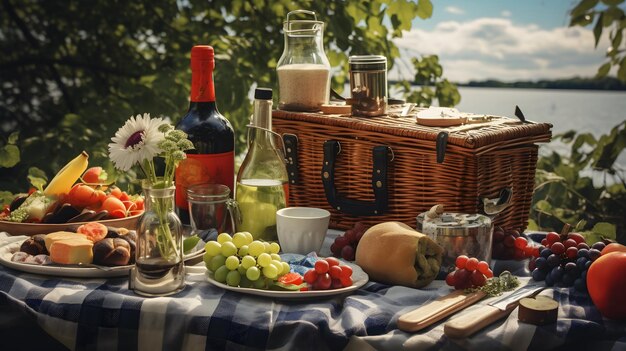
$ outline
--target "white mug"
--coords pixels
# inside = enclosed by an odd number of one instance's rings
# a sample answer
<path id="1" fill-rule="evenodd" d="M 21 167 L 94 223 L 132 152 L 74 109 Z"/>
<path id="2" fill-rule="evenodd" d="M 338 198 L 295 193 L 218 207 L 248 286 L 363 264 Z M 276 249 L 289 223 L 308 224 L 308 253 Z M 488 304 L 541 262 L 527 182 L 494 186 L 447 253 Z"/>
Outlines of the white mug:
<path id="1" fill-rule="evenodd" d="M 280 246 L 284 253 L 296 253 L 305 255 L 314 251 L 319 253 L 328 229 L 330 218 L 330 212 L 324 209 L 304 207 L 290 207 L 281 209 L 276 212 L 277 232 Z"/>

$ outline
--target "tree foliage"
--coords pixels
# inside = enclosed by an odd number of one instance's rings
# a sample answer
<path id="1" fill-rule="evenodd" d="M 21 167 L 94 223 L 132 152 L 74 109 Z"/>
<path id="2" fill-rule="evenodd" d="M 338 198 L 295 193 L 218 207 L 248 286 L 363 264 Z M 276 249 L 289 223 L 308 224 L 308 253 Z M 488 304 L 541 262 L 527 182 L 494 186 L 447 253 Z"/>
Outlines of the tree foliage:
<path id="1" fill-rule="evenodd" d="M 625 0 L 580 0 L 570 13 L 570 26 L 581 26 L 583 27 L 593 25 L 593 32 L 595 40 L 596 48 L 604 32 L 608 29 L 610 45 L 606 53 L 607 61 L 598 68 L 597 77 L 601 78 L 607 76 L 613 66 L 617 68 L 617 77 L 622 81 L 626 82 L 626 53 L 624 41 L 624 36 L 626 29 L 626 15 L 623 9 L 619 7 Z"/>
<path id="2" fill-rule="evenodd" d="M 555 140 L 569 146 L 569 155 L 555 152 L 540 158 L 537 166 L 536 185 L 531 212 L 531 229 L 538 229 L 559 231 L 565 223 L 576 225 L 578 230 L 585 231 L 594 236 L 596 240 L 602 237 L 617 239 L 622 243 L 626 242 L 626 181 L 624 169 L 620 169 L 616 162 L 621 153 L 626 149 L 626 120 L 617 125 L 608 133 L 596 139 L 592 134 L 572 131 L 556 136 Z"/>
<path id="3" fill-rule="evenodd" d="M 434 100 L 438 100 L 438 105 L 442 107 L 452 107 L 460 103 L 461 98 L 456 85 L 443 78 L 443 68 L 440 63 L 437 55 L 432 55 L 419 58 L 413 58 L 412 63 L 416 72 L 412 82 L 404 81 L 396 84 L 400 91 L 408 101 L 415 103 L 419 106 L 431 106 Z"/>
<path id="4" fill-rule="evenodd" d="M 244 149 L 243 131 L 251 113 L 249 93 L 254 85 L 277 88 L 275 68 L 283 49 L 282 23 L 289 11 L 302 8 L 315 11 L 326 24 L 324 39 L 328 57 L 334 69 L 332 87 L 341 92 L 346 82 L 349 54 L 385 54 L 391 66 L 400 53 L 391 40 L 411 28 L 413 18 L 429 18 L 434 10 L 430 0 L 375 0 L 366 2 L 355 0 L 326 2 L 312 1 L 223 0 L 77 1 L 2 0 L 0 6 L 0 73 L 2 77 L 0 88 L 0 126 L 6 139 L 11 132 L 18 132 L 22 159 L 18 166 L 2 170 L 0 189 L 23 190 L 28 167 L 38 166 L 51 175 L 83 148 L 91 154 L 91 165 L 104 165 L 112 172 L 106 153 L 107 141 L 129 116 L 143 112 L 170 117 L 175 124 L 187 110 L 190 81 L 189 53 L 192 46 L 198 44 L 213 45 L 216 53 L 215 85 L 219 109 L 231 121 L 236 131 L 238 152 Z"/>

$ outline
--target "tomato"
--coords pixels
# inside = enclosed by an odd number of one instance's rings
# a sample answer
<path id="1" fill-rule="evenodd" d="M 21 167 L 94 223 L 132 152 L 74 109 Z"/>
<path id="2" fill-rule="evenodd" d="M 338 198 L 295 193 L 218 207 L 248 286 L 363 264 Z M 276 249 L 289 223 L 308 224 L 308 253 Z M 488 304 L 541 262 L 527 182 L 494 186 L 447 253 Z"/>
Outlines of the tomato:
<path id="1" fill-rule="evenodd" d="M 604 249 L 601 251 L 602 255 L 604 255 L 613 252 L 626 252 L 626 246 L 618 243 L 611 243 L 607 245 L 606 245 Z"/>
<path id="2" fill-rule="evenodd" d="M 80 208 L 90 206 L 96 204 L 99 200 L 99 196 L 97 192 L 91 187 L 83 184 L 75 184 L 71 189 L 67 197 L 67 201 L 73 206 Z"/>
<path id="3" fill-rule="evenodd" d="M 140 196 L 137 196 L 134 200 L 135 205 L 136 203 L 136 209 L 139 210 L 144 210 L 144 198 Z"/>
<path id="4" fill-rule="evenodd" d="M 126 208 L 124 204 L 117 198 L 111 195 L 109 195 L 102 205 L 102 209 L 108 211 L 110 216 L 114 218 L 122 218 L 126 217 Z"/>
<path id="5" fill-rule="evenodd" d="M 626 303 L 624 303 L 624 291 L 626 291 L 626 252 L 612 252 L 601 256 L 592 263 L 587 273 L 587 287 L 592 301 L 604 317 L 623 320 L 626 319 Z"/>
<path id="6" fill-rule="evenodd" d="M 118 199 L 120 199 L 122 195 L 122 192 L 120 188 L 118 187 L 111 187 L 110 191 L 110 195 L 111 195 L 115 197 Z"/>
<path id="7" fill-rule="evenodd" d="M 129 195 L 124 191 L 123 191 L 119 197 L 120 200 L 124 202 L 125 201 L 129 201 L 130 199 Z"/>
<path id="8" fill-rule="evenodd" d="M 300 274 L 293 272 L 291 272 L 281 276 L 278 280 L 280 283 L 294 285 L 299 285 L 303 283 L 303 278 Z"/>

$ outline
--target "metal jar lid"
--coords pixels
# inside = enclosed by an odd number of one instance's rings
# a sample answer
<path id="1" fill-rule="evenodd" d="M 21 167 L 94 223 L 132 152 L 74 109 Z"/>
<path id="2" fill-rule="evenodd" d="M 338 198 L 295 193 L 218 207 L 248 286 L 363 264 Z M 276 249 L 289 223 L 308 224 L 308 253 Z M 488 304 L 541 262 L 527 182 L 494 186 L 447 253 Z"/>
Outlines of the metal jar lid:
<path id="1" fill-rule="evenodd" d="M 387 60 L 385 56 L 379 55 L 355 55 L 349 57 L 349 63 L 351 71 L 381 71 L 379 70 L 387 71 Z"/>

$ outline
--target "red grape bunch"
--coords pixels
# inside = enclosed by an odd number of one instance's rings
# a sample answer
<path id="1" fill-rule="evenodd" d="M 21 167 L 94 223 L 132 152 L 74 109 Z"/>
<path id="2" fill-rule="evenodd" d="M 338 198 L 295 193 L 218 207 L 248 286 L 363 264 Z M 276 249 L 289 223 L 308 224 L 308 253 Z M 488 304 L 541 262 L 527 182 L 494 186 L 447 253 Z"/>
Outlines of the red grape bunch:
<path id="1" fill-rule="evenodd" d="M 449 273 L 446 277 L 446 283 L 450 286 L 452 286 L 456 289 L 464 289 L 484 286 L 489 278 L 493 278 L 493 273 L 486 261 L 480 261 L 476 258 L 470 258 L 465 255 L 457 256 L 456 262 L 455 260 L 456 267 L 455 271 Z"/>
<path id="2" fill-rule="evenodd" d="M 538 248 L 528 245 L 529 241 L 525 235 L 516 229 L 509 229 L 505 230 L 500 227 L 496 227 L 493 232 L 492 249 L 492 258 L 504 260 L 522 260 L 529 257 L 538 256 Z"/>
<path id="3" fill-rule="evenodd" d="M 584 237 L 577 233 L 570 233 L 566 235 L 560 235 L 555 232 L 549 232 L 541 242 L 542 246 L 539 249 L 539 254 L 534 258 L 529 261 L 529 269 L 532 273 L 533 280 L 544 281 L 548 287 L 556 285 L 568 287 L 573 286 L 578 290 L 582 292 L 587 291 L 586 280 L 586 275 L 591 263 L 601 256 L 601 252 L 605 245 L 602 241 L 589 246 L 586 242 Z"/>
<path id="4" fill-rule="evenodd" d="M 369 227 L 360 222 L 356 222 L 353 227 L 345 231 L 343 235 L 338 236 L 330 247 L 333 256 L 349 261 L 355 261 L 355 255 L 358 243 L 365 232 Z"/>

